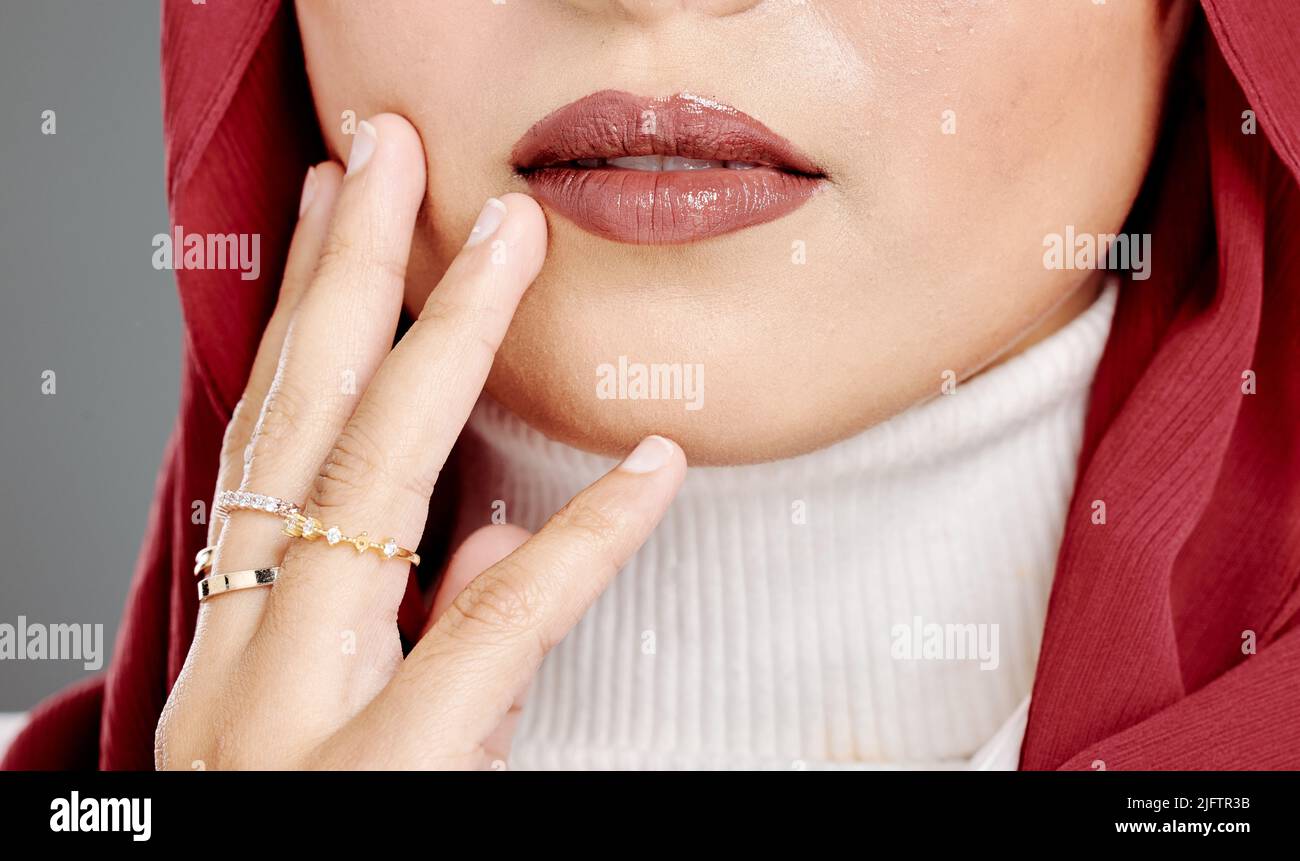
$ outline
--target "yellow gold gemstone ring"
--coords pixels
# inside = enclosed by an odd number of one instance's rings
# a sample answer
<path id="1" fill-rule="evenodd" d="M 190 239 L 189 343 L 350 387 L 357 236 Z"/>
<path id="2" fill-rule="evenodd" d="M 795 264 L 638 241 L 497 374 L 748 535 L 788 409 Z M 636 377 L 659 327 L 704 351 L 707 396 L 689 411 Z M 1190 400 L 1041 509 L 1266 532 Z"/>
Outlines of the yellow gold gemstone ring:
<path id="1" fill-rule="evenodd" d="M 315 518 L 295 511 L 285 516 L 284 534 L 311 541 L 320 539 L 332 546 L 342 544 L 351 545 L 359 554 L 369 551 L 374 551 L 386 559 L 409 562 L 413 565 L 418 565 L 420 560 L 418 553 L 399 546 L 394 538 L 390 537 L 381 542 L 371 541 L 365 531 L 354 537 L 346 535 L 336 526 L 327 526 Z"/>
<path id="2" fill-rule="evenodd" d="M 331 546 L 343 544 L 352 546 L 359 554 L 372 551 L 386 559 L 407 562 L 418 566 L 420 559 L 418 553 L 399 546 L 395 538 L 390 537 L 378 542 L 370 539 L 364 531 L 355 536 L 345 535 L 339 527 L 326 525 L 316 518 L 303 514 L 299 506 L 274 496 L 243 491 L 223 491 L 217 497 L 216 512 L 217 516 L 228 518 L 233 511 L 247 511 L 274 515 L 284 518 L 283 533 L 289 536 L 307 540 L 323 540 Z"/>

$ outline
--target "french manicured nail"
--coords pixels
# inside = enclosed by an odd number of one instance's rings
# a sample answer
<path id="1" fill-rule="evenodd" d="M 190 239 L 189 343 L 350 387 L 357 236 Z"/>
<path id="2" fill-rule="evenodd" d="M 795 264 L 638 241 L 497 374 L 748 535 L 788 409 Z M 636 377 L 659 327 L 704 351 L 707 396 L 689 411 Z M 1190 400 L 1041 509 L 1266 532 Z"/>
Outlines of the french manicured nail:
<path id="1" fill-rule="evenodd" d="M 353 137 L 353 141 L 348 161 L 346 174 L 351 175 L 361 170 L 374 154 L 377 144 L 377 132 L 374 126 L 367 121 L 363 121 L 358 124 L 357 130 Z"/>
<path id="2" fill-rule="evenodd" d="M 307 172 L 304 181 L 301 194 L 299 212 L 300 219 L 311 205 L 315 198 L 317 190 L 317 180 L 315 168 L 311 167 Z"/>
<path id="3" fill-rule="evenodd" d="M 501 200 L 494 198 L 489 198 L 480 213 L 465 244 L 468 247 L 473 247 L 481 243 L 494 234 L 504 219 L 507 212 L 507 207 Z"/>
<path id="4" fill-rule="evenodd" d="M 626 472 L 641 474 L 649 473 L 657 470 L 667 464 L 673 454 L 674 445 L 664 438 L 656 435 L 652 435 L 642 440 L 634 450 L 624 459 L 619 468 Z"/>

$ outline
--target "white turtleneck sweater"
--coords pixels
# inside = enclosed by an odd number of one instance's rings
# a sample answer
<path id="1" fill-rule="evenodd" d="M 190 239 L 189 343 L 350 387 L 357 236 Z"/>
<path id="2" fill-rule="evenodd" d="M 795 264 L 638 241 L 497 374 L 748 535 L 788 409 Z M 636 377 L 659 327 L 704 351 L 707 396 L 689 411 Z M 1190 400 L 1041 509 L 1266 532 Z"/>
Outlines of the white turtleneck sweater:
<path id="1" fill-rule="evenodd" d="M 1051 337 L 945 394 L 828 448 L 792 459 L 742 467 L 692 468 L 664 521 L 569 636 L 545 659 L 518 727 L 509 766 L 518 769 L 1016 768 L 1057 552 L 1073 484 L 1088 390 L 1108 333 L 1117 289 L 1111 284 L 1089 309 Z M 534 531 L 573 495 L 615 463 L 552 441 L 486 398 L 475 411 L 464 435 L 458 538 L 487 523 L 503 502 L 506 519 Z"/>

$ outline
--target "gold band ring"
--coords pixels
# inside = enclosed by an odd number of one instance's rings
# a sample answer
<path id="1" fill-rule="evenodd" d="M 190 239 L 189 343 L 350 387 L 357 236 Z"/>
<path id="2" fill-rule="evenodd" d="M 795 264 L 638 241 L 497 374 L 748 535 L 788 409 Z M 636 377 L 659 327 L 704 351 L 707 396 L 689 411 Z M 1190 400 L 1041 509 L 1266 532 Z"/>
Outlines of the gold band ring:
<path id="1" fill-rule="evenodd" d="M 266 568 L 238 571 L 213 575 L 198 581 L 198 600 L 203 601 L 218 594 L 256 587 L 273 585 L 278 577 L 279 567 Z"/>

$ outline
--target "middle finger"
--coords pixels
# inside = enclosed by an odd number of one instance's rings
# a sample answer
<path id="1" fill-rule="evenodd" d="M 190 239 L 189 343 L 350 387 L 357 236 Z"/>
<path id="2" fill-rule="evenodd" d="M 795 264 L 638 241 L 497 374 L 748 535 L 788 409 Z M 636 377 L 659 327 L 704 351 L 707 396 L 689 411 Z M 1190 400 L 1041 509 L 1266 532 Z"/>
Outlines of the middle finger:
<path id="1" fill-rule="evenodd" d="M 520 297 L 541 268 L 546 246 L 546 223 L 538 205 L 526 195 L 510 194 L 485 204 L 474 231 L 429 298 L 418 320 L 384 361 L 325 461 L 307 499 L 306 513 L 352 537 L 365 530 L 376 543 L 391 538 L 404 547 L 417 547 L 424 526 L 431 492 L 447 456 L 477 400 Z M 405 587 L 408 563 L 384 560 L 378 553 L 357 554 L 319 540 L 293 544 L 267 611 L 274 628 L 298 628 L 300 639 L 320 631 L 336 631 L 370 623 L 391 625 Z"/>

